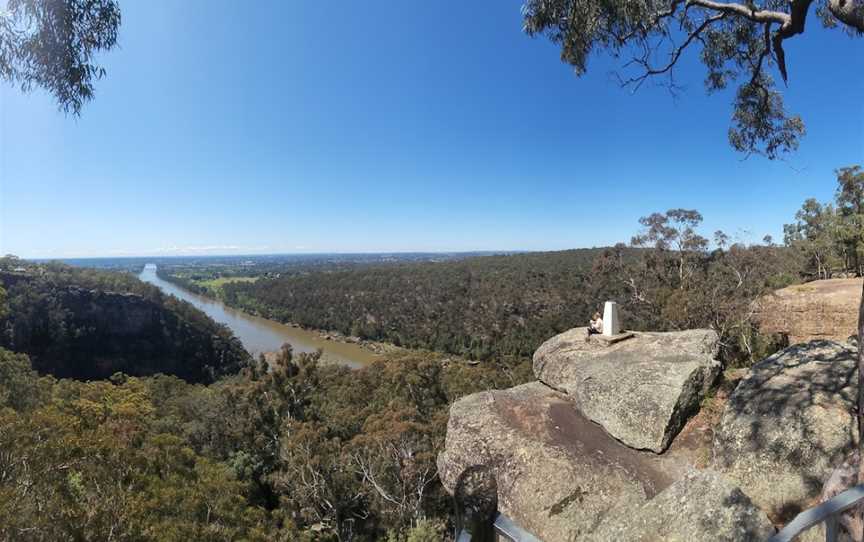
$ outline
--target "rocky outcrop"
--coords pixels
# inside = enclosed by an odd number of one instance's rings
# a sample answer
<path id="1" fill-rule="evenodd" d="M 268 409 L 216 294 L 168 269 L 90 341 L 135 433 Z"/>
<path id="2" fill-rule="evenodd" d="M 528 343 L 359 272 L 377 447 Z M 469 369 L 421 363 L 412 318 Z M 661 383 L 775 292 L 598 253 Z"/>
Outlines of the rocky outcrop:
<path id="1" fill-rule="evenodd" d="M 790 344 L 794 344 L 819 339 L 844 341 L 856 333 L 856 325 L 858 317 L 858 307 L 862 293 L 862 279 L 831 279 L 815 281 L 782 289 L 760 300 L 756 318 L 759 322 L 761 332 L 768 334 L 782 334 L 788 336 Z"/>
<path id="2" fill-rule="evenodd" d="M 154 323 L 165 317 L 162 313 L 164 309 L 154 302 L 134 293 L 123 293 L 73 287 L 56 290 L 54 297 L 56 301 L 64 310 L 73 314 L 78 321 L 95 328 L 104 330 L 108 334 L 127 340 L 131 340 L 150 331 Z"/>
<path id="3" fill-rule="evenodd" d="M 553 337 L 542 345 L 534 354 L 534 373 L 539 380 L 564 393 L 587 418 L 599 424 L 610 434 L 632 448 L 663 452 L 697 407 L 720 371 L 720 364 L 716 359 L 720 341 L 712 330 L 693 330 L 670 333 L 639 333 L 633 338 L 609 345 L 597 339 L 587 341 L 585 328 L 577 328 Z"/>
<path id="4" fill-rule="evenodd" d="M 439 474 L 446 489 L 456 497 L 460 507 L 488 516 L 496 507 L 542 540 L 551 541 L 579 540 L 593 531 L 605 518 L 626 516 L 672 482 L 675 477 L 659 462 L 654 454 L 629 449 L 609 437 L 598 427 L 582 417 L 565 397 L 540 383 L 535 382 L 506 390 L 483 392 L 463 398 L 452 406 L 447 430 L 446 445 L 438 460 Z"/>
<path id="5" fill-rule="evenodd" d="M 669 446 L 691 409 L 695 408 L 718 372 L 716 335 L 705 330 L 676 333 L 640 333 L 633 339 L 610 345 L 585 339 L 584 329 L 576 329 L 548 340 L 535 354 L 534 370 L 540 381 L 507 390 L 484 392 L 463 398 L 452 406 L 445 449 L 439 457 L 440 478 L 462 508 L 488 518 L 498 509 L 544 541 L 766 540 L 774 531 L 770 520 L 782 524 L 819 500 L 823 484 L 858 442 L 854 412 L 857 390 L 856 349 L 849 343 L 818 341 L 785 349 L 755 365 L 730 395 L 713 437 L 691 451 L 687 445 L 705 421 L 698 418 Z M 818 526 L 803 534 L 801 540 L 816 540 L 825 530 Z M 694 470 L 704 459 L 711 455 L 711 470 Z"/>
<path id="6" fill-rule="evenodd" d="M 856 351 L 850 345 L 829 341 L 814 341 L 807 344 L 792 346 L 758 363 L 732 393 L 715 434 L 714 451 L 715 467 L 737 482 L 755 503 L 777 519 L 788 519 L 819 496 L 822 485 L 859 439 L 853 414 L 857 393 Z"/>
<path id="7" fill-rule="evenodd" d="M 497 509 L 545 542 L 631 540 L 729 541 L 764 540 L 774 532 L 770 522 L 733 483 L 714 471 L 695 471 L 675 447 L 662 455 L 628 448 L 580 414 L 566 396 L 536 381 L 506 390 L 475 393 L 453 404 L 447 430 L 446 445 L 438 460 L 440 478 L 463 512 L 489 520 Z"/>
<path id="8" fill-rule="evenodd" d="M 190 381 L 211 382 L 222 375 L 236 372 L 249 362 L 249 355 L 236 337 L 202 313 L 172 298 L 153 297 L 72 286 L 55 286 L 48 281 L 34 281 L 14 283 L 9 289 L 11 309 L 7 321 L 0 323 L 11 331 L 0 343 L 29 355 L 34 368 L 43 373 L 65 378 L 94 379 L 106 378 L 119 371 L 133 376 L 144 376 L 159 373 L 172 374 Z"/>
<path id="9" fill-rule="evenodd" d="M 733 542 L 756 541 L 763 542 L 776 532 L 767 516 L 736 486 L 716 472 L 708 470 L 691 472 L 645 504 L 627 514 L 604 523 L 586 539 L 595 542 L 619 541 L 638 542 L 673 541 L 702 542 Z"/>

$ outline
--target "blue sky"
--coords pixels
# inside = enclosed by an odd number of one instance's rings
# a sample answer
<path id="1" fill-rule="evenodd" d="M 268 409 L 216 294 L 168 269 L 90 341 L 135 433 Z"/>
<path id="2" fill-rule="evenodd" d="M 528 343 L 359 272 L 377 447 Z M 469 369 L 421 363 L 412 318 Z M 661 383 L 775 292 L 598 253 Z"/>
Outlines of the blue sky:
<path id="1" fill-rule="evenodd" d="M 549 42 L 522 34 L 519 1 L 233 2 L 216 0 L 124 2 L 119 48 L 102 57 L 108 73 L 79 119 L 63 115 L 43 92 L 23 93 L 0 83 L 0 252 L 29 257 L 51 257 L 221 253 L 496 250 L 545 250 L 604 245 L 627 240 L 638 230 L 638 217 L 675 207 L 696 208 L 705 215 L 705 233 L 719 229 L 753 239 L 780 234 L 806 197 L 831 198 L 836 167 L 864 162 L 864 42 L 819 29 L 814 18 L 806 35 L 787 43 L 790 72 L 787 105 L 806 119 L 808 133 L 799 152 L 784 162 L 742 158 L 726 144 L 731 94 L 706 96 L 702 87 L 703 72 L 693 54 L 680 66 L 677 80 L 688 88 L 677 99 L 649 84 L 634 94 L 620 89 L 610 74 L 617 64 L 605 58 L 593 58 L 588 75 L 578 79 Z"/>

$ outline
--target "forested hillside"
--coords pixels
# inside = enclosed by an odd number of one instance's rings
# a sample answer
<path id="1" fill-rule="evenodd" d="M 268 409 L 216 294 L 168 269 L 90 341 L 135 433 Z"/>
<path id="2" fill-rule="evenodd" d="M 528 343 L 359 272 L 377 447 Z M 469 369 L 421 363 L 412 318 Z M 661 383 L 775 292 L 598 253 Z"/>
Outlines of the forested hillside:
<path id="1" fill-rule="evenodd" d="M 222 375 L 235 373 L 249 361 L 249 356 L 232 333 L 187 303 L 162 294 L 157 288 L 143 283 L 131 275 L 68 267 L 60 264 L 31 264 L 12 258 L 2 258 L 0 264 L 0 286 L 5 292 L 0 311 L 0 345 L 30 355 L 35 369 L 44 374 L 82 379 L 105 378 L 118 371 L 133 375 L 147 375 L 162 372 L 197 382 L 210 382 Z"/>
<path id="2" fill-rule="evenodd" d="M 725 356 L 745 361 L 765 351 L 756 343 L 770 343 L 770 338 L 760 338 L 751 319 L 750 303 L 766 291 L 800 280 L 801 259 L 793 250 L 771 244 L 747 245 L 732 242 L 720 231 L 715 250 L 708 250 L 708 242 L 696 232 L 702 216 L 696 213 L 691 220 L 672 209 L 669 215 L 658 213 L 643 220 L 644 232 L 630 246 L 472 258 L 454 262 L 361 267 L 333 272 L 313 272 L 247 282 L 223 283 L 220 294 L 227 303 L 274 319 L 414 348 L 425 348 L 481 359 L 528 358 L 544 340 L 567 329 L 585 324 L 606 299 L 620 302 L 626 328 L 638 330 L 670 330 L 712 326 L 724 336 Z M 656 221 L 653 235 L 650 221 Z"/>
<path id="3" fill-rule="evenodd" d="M 276 319 L 413 348 L 426 348 L 484 359 L 500 356 L 528 356 L 539 343 L 556 333 L 584 322 L 599 304 L 597 291 L 602 285 L 602 278 L 590 275 L 593 259 L 602 252 L 593 248 L 552 253 L 480 257 L 450 262 L 366 266 L 334 272 L 313 272 L 274 279 L 262 278 L 255 282 L 233 282 L 222 285 L 223 298 L 230 304 Z"/>

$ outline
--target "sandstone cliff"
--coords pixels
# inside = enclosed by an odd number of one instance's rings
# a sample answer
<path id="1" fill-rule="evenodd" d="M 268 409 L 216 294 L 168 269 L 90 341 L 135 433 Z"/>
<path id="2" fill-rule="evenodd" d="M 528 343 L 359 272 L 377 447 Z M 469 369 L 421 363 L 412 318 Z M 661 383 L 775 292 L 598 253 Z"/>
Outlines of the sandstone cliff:
<path id="1" fill-rule="evenodd" d="M 4 332 L 0 338 L 0 345 L 29 354 L 34 368 L 42 373 L 62 377 L 85 379 L 107 378 L 117 371 L 138 376 L 160 373 L 172 374 L 191 381 L 210 382 L 221 375 L 235 372 L 250 359 L 238 340 L 229 332 L 192 307 L 175 299 L 158 296 L 152 298 L 132 293 L 123 293 L 53 284 L 49 281 L 31 280 L 8 284 L 10 310 L 5 320 L 0 320 L 0 327 Z"/>
<path id="2" fill-rule="evenodd" d="M 788 336 L 790 345 L 817 339 L 844 341 L 856 334 L 859 306 L 862 290 L 862 279 L 831 279 L 810 282 L 805 284 L 792 286 L 777 291 L 760 301 L 756 316 L 761 332 L 784 334 Z"/>

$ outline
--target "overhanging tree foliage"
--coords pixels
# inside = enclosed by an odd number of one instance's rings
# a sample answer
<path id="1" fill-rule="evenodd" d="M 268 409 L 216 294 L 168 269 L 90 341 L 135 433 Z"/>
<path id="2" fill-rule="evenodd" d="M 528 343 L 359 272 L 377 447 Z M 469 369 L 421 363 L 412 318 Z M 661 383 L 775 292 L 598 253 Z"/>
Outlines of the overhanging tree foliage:
<path id="1" fill-rule="evenodd" d="M 626 58 L 620 77 L 623 86 L 637 88 L 647 80 L 660 77 L 675 91 L 674 67 L 689 49 L 699 49 L 700 58 L 706 69 L 705 85 L 709 92 L 724 89 L 732 83 L 738 84 L 729 136 L 731 147 L 748 154 L 757 153 L 772 159 L 797 148 L 799 139 L 806 132 L 801 118 L 786 111 L 772 73 L 777 73 L 786 83 L 790 74 L 784 47 L 785 41 L 806 33 L 808 16 L 815 15 L 824 27 L 860 37 L 864 32 L 864 0 L 774 0 L 731 2 L 712 0 L 526 0 L 523 10 L 525 30 L 529 35 L 543 35 L 560 46 L 562 60 L 574 66 L 578 75 L 586 73 L 589 55 L 599 51 Z M 864 340 L 864 298 L 863 294 L 859 314 L 859 380 L 858 421 L 859 435 L 864 435 Z M 859 481 L 864 479 L 864 461 L 860 461 Z"/>
<path id="2" fill-rule="evenodd" d="M 0 78 L 18 86 L 25 92 L 39 86 L 54 95 L 62 111 L 79 114 L 84 103 L 91 99 L 94 93 L 94 82 L 105 75 L 105 69 L 95 62 L 95 53 L 113 48 L 117 42 L 117 33 L 121 20 L 120 10 L 116 0 L 9 0 L 4 9 L 0 6 Z"/>
<path id="3" fill-rule="evenodd" d="M 676 90 L 674 70 L 681 57 L 690 49 L 701 48 L 700 57 L 706 69 L 705 85 L 708 91 L 722 90 L 735 81 L 739 84 L 734 104 L 733 123 L 729 130 L 730 144 L 739 151 L 763 154 L 770 158 L 795 149 L 805 130 L 801 118 L 786 111 L 771 72 L 776 70 L 785 82 L 789 76 L 783 42 L 804 32 L 809 12 L 815 12 L 825 27 L 842 29 L 853 35 L 864 33 L 864 3 L 859 0 L 772 0 L 740 3 L 703 0 L 528 0 L 524 7 L 525 30 L 531 35 L 544 35 L 560 46 L 562 60 L 574 66 L 578 75 L 586 72 L 590 54 L 601 51 L 627 59 L 620 75 L 622 86 L 637 88 L 649 79 L 658 78 Z"/>

